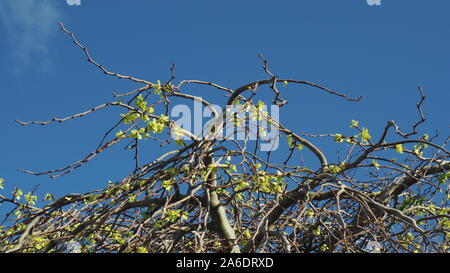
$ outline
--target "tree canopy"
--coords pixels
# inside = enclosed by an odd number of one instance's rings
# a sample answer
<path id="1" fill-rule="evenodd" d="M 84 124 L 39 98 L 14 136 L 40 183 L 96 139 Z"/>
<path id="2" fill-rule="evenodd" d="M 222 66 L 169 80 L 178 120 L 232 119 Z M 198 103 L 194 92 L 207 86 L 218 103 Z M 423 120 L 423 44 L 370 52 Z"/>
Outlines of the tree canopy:
<path id="1" fill-rule="evenodd" d="M 106 132 L 99 146 L 84 158 L 62 168 L 41 172 L 20 170 L 33 175 L 47 175 L 54 178 L 73 172 L 113 145 L 124 143 L 134 154 L 135 168 L 120 181 L 111 181 L 104 188 L 84 193 L 55 197 L 51 193 L 41 197 L 18 188 L 8 196 L 0 194 L 0 204 L 13 207 L 0 223 L 0 252 L 262 252 L 295 252 L 302 253 L 337 252 L 448 252 L 450 236 L 449 189 L 450 169 L 449 152 L 446 148 L 449 138 L 420 131 L 420 125 L 427 121 L 421 107 L 426 98 L 422 87 L 418 87 L 417 120 L 409 129 L 400 128 L 394 120 L 387 121 L 383 131 L 373 132 L 356 120 L 342 122 L 354 130 L 352 136 L 341 133 L 312 135 L 293 131 L 267 107 L 281 111 L 291 105 L 282 95 L 294 86 L 309 87 L 349 103 L 358 103 L 363 97 L 354 98 L 312 82 L 279 77 L 271 71 L 268 61 L 260 54 L 265 79 L 247 82 L 234 90 L 210 81 L 184 80 L 175 83 L 175 65 L 170 66 L 170 78 L 166 81 L 152 82 L 132 76 L 115 73 L 95 61 L 85 46 L 78 41 L 75 35 L 61 24 L 61 29 L 82 52 L 89 62 L 106 75 L 140 84 L 138 89 L 119 94 L 113 93 L 114 100 L 64 118 L 56 118 L 46 121 L 16 121 L 22 125 L 46 125 L 86 116 L 102 109 L 123 109 L 116 124 Z M 200 134 L 191 133 L 169 114 L 179 99 L 199 103 L 211 111 L 212 119 Z M 189 92 L 199 85 L 224 95 L 227 101 L 219 108 L 202 97 Z M 144 152 L 149 141 L 166 147 L 166 152 L 159 155 Z M 320 140 L 334 142 L 336 150 L 323 151 L 316 142 Z M 39 207 L 35 204 L 40 197 L 48 203 Z M 234 138 L 236 133 L 242 133 L 243 139 Z M 260 149 L 269 143 L 276 146 Z M 227 130 L 230 123 L 234 130 Z M 236 111 L 229 114 L 230 107 Z M 336 158 L 327 156 L 336 153 Z M 257 96 L 266 91 L 264 97 Z"/>

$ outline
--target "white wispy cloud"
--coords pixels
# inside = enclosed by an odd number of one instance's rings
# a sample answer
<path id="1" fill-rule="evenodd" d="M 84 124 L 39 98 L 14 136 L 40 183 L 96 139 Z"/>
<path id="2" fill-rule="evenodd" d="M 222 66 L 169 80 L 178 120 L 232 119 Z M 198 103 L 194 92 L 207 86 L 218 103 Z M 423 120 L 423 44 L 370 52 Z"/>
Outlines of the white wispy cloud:
<path id="1" fill-rule="evenodd" d="M 48 53 L 48 46 L 50 41 L 54 34 L 58 32 L 58 27 L 57 23 L 61 20 L 62 15 L 61 11 L 57 8 L 57 1 L 53 0 L 0 0 L 0 23 L 6 32 L 6 37 L 10 43 L 13 56 L 19 60 L 23 64 L 28 64 L 37 62 L 45 61 Z"/>

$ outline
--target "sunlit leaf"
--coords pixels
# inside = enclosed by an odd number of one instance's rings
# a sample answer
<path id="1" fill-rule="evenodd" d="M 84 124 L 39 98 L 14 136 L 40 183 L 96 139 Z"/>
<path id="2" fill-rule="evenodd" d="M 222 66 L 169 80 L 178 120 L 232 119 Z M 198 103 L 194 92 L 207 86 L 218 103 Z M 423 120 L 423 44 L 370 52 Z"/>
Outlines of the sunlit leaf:
<path id="1" fill-rule="evenodd" d="M 361 140 L 363 143 L 368 142 L 369 139 L 370 141 L 371 135 L 369 133 L 368 129 L 366 128 L 364 128 L 360 135 L 361 135 Z"/>
<path id="2" fill-rule="evenodd" d="M 374 165 L 376 169 L 379 169 L 380 166 L 379 163 L 375 160 L 372 161 L 373 167 Z"/>
<path id="3" fill-rule="evenodd" d="M 397 152 L 401 154 L 403 154 L 403 148 L 402 144 L 397 144 L 395 147 Z"/>

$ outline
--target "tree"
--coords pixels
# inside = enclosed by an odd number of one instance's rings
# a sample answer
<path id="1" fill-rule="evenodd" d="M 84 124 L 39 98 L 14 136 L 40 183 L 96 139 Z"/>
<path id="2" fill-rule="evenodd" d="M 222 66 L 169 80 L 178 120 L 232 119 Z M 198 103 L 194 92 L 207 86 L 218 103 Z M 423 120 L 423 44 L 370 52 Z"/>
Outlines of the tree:
<path id="1" fill-rule="evenodd" d="M 84 165 L 97 155 L 115 144 L 125 142 L 135 153 L 135 169 L 120 181 L 111 182 L 104 188 L 82 194 L 70 194 L 56 199 L 50 194 L 44 197 L 49 203 L 41 207 L 35 206 L 38 198 L 32 191 L 25 195 L 17 188 L 10 198 L 0 195 L 0 204 L 9 204 L 14 207 L 3 219 L 0 231 L 0 252 L 302 252 L 448 252 L 450 236 L 449 203 L 450 154 L 445 148 L 449 138 L 438 144 L 438 135 L 419 134 L 418 128 L 425 120 L 421 107 L 426 97 L 419 86 L 420 99 L 416 107 L 420 117 L 409 132 L 403 132 L 394 121 L 388 121 L 382 132 L 374 136 L 356 120 L 350 122 L 355 133 L 351 136 L 341 134 L 301 135 L 289 129 L 267 111 L 267 102 L 279 109 L 287 105 L 281 94 L 294 84 L 308 86 L 350 102 L 360 100 L 307 81 L 279 78 L 272 73 L 264 56 L 260 55 L 267 78 L 245 84 L 234 90 L 208 81 L 184 80 L 175 85 L 174 65 L 170 66 L 171 78 L 163 84 L 111 72 L 93 59 L 86 48 L 61 23 L 61 28 L 83 52 L 90 62 L 107 75 L 141 84 L 141 88 L 122 94 L 113 94 L 121 100 L 106 103 L 65 118 L 55 118 L 48 121 L 17 122 L 24 125 L 64 122 L 91 114 L 99 109 L 122 108 L 124 112 L 117 123 L 105 135 L 98 148 L 82 159 L 63 168 L 39 173 L 26 170 L 21 170 L 34 175 L 62 176 Z M 174 97 L 199 102 L 213 113 L 213 118 L 202 134 L 192 134 L 169 116 L 169 108 L 174 106 Z M 205 86 L 228 96 L 224 109 L 219 111 L 207 100 L 185 92 L 184 86 Z M 167 153 L 141 163 L 139 155 L 142 142 L 156 141 L 167 147 Z M 313 141 L 318 138 L 324 138 L 336 144 L 344 157 L 331 162 Z M 262 151 L 260 142 L 266 143 L 279 137 L 287 141 L 287 153 L 273 149 Z M 315 162 L 289 163 L 304 151 L 310 151 Z M 265 87 L 272 91 L 271 101 L 254 101 L 256 94 Z M 233 134 L 220 138 L 230 122 L 233 126 Z M 245 139 L 233 140 L 235 130 L 245 134 Z M 270 137 L 265 125 L 271 125 Z"/>

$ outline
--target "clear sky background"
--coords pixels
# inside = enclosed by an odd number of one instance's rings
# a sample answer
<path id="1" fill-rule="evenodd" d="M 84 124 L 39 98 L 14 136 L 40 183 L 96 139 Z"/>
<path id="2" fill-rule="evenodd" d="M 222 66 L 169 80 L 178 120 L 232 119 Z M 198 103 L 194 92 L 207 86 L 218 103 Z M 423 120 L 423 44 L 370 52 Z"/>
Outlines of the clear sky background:
<path id="1" fill-rule="evenodd" d="M 17 172 L 18 168 L 42 171 L 63 167 L 82 158 L 95 149 L 103 135 L 119 117 L 119 111 L 101 111 L 82 119 L 46 126 L 21 127 L 14 120 L 42 120 L 74 114 L 114 99 L 110 92 L 124 92 L 140 86 L 104 75 L 86 61 L 83 54 L 57 26 L 61 20 L 89 49 L 93 58 L 114 72 L 132 75 L 152 81 L 169 79 L 169 64 L 176 62 L 176 80 L 195 79 L 210 81 L 232 88 L 266 77 L 257 54 L 263 53 L 268 60 L 272 71 L 280 77 L 311 81 L 355 97 L 365 96 L 360 103 L 349 103 L 314 89 L 298 86 L 289 86 L 283 96 L 290 101 L 281 113 L 281 121 L 301 133 L 353 133 L 348 127 L 352 119 L 358 120 L 377 138 L 388 120 L 395 120 L 405 130 L 419 118 L 414 104 L 418 101 L 417 85 L 422 85 L 427 98 L 423 107 L 428 122 L 419 128 L 432 136 L 437 128 L 441 136 L 449 136 L 450 64 L 450 2 L 446 0 L 382 0 L 382 6 L 369 6 L 365 0 L 219 1 L 194 0 L 154 1 L 135 0 L 129 1 L 81 0 L 81 6 L 68 6 L 65 0 L 0 0 L 0 91 L 2 95 L 0 114 L 0 177 L 5 178 L 4 196 L 17 185 L 27 191 L 39 184 L 39 193 L 54 192 L 56 196 L 66 193 L 83 192 L 105 186 L 108 180 L 116 181 L 127 175 L 133 168 L 132 153 L 123 150 L 124 144 L 120 144 L 102 154 L 83 167 L 68 175 L 55 179 L 42 176 L 37 177 Z M 330 157 L 335 153 L 328 139 L 317 143 Z M 161 152 L 155 147 L 141 155 L 151 161 Z"/>

